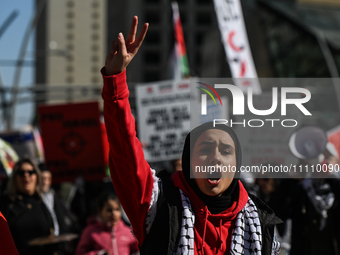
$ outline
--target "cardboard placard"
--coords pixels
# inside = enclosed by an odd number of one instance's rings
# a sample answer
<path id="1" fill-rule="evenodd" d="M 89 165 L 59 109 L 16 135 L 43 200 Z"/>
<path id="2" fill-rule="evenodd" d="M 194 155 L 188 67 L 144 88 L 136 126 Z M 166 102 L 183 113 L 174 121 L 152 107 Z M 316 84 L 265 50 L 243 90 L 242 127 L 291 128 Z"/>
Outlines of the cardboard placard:
<path id="1" fill-rule="evenodd" d="M 98 102 L 89 102 L 87 103 L 80 103 L 60 105 L 56 105 L 40 106 L 38 109 L 39 119 L 45 152 L 46 165 L 53 175 L 53 182 L 57 183 L 65 181 L 73 181 L 77 176 L 82 175 L 85 180 L 97 180 L 102 179 L 105 175 L 105 168 L 107 164 L 107 149 L 104 149 L 104 141 L 108 141 L 102 137 L 107 135 L 102 130 L 102 125 L 100 121 L 100 115 Z"/>

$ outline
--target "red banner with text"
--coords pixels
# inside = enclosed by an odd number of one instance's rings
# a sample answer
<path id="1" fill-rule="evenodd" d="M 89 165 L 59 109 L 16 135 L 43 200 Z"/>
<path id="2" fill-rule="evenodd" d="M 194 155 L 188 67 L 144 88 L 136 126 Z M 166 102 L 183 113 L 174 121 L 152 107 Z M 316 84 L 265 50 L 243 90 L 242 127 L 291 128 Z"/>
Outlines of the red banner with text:
<path id="1" fill-rule="evenodd" d="M 46 165 L 53 174 L 53 183 L 58 183 L 66 181 L 72 181 L 81 175 L 86 181 L 95 180 L 101 180 L 105 175 L 105 169 L 108 159 L 108 150 L 106 133 L 100 120 L 100 114 L 98 102 L 90 102 L 86 103 L 79 103 L 59 105 L 52 105 L 40 106 L 38 109 L 39 119 L 45 152 Z"/>

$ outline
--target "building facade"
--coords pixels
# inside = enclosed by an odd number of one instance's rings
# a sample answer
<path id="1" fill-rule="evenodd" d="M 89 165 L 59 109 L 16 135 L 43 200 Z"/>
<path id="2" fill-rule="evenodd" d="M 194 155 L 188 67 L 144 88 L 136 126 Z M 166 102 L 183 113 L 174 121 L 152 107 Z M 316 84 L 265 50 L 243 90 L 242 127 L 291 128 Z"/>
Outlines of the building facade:
<path id="1" fill-rule="evenodd" d="M 100 87 L 102 83 L 101 75 L 99 71 L 105 61 L 106 53 L 106 18 L 107 10 L 106 1 L 96 0 L 79 0 L 53 1 L 37 0 L 36 5 L 44 4 L 44 8 L 38 22 L 36 36 L 36 76 L 37 91 L 42 93 L 37 93 L 37 103 L 59 103 L 92 100 L 100 97 Z"/>

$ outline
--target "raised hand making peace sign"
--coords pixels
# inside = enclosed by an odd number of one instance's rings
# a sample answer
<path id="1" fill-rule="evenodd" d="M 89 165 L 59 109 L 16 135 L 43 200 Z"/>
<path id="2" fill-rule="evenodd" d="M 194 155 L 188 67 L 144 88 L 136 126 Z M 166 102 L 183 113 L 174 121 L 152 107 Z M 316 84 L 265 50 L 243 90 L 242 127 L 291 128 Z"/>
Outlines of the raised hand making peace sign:
<path id="1" fill-rule="evenodd" d="M 144 24 L 140 33 L 136 39 L 138 21 L 138 17 L 134 15 L 132 22 L 129 34 L 127 40 L 125 41 L 123 34 L 119 32 L 117 39 L 111 43 L 111 52 L 107 56 L 105 64 L 105 75 L 114 75 L 124 71 L 134 57 L 138 51 L 145 37 L 149 24 L 147 23 Z"/>

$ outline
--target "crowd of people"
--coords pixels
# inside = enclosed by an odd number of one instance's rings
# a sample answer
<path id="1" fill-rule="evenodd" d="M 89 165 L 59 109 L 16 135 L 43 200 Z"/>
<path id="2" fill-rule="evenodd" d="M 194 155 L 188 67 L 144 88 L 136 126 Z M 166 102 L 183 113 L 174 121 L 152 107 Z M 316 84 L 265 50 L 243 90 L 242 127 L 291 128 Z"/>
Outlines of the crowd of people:
<path id="1" fill-rule="evenodd" d="M 101 194 L 95 198 L 96 209 L 83 211 L 88 221 L 83 224 L 72 209 L 68 209 L 52 187 L 52 173 L 47 169 L 45 164 L 36 164 L 33 159 L 23 158 L 16 163 L 9 179 L 7 189 L 0 197 L 0 254 L 13 254 L 28 255 L 35 254 L 40 255 L 56 254 L 60 255 L 87 254 L 138 254 L 138 244 L 131 233 L 128 222 L 122 220 L 122 209 L 113 189 L 101 189 Z M 81 200 L 85 203 L 91 203 L 85 197 L 76 196 L 75 200 Z"/>
<path id="2" fill-rule="evenodd" d="M 31 159 L 21 159 L 16 163 L 8 183 L 7 192 L 0 197 L 0 214 L 1 242 L 6 243 L 6 249 L 4 254 L 55 254 L 55 250 L 60 254 L 139 254 L 139 244 L 131 233 L 129 221 L 122 221 L 122 208 L 118 198 L 114 193 L 114 189 L 100 190 L 100 194 L 96 198 L 96 211 L 91 210 L 87 212 L 86 223 L 80 224 L 76 215 L 67 208 L 51 187 L 52 175 L 43 163 L 37 166 Z M 274 232 L 281 245 L 281 254 L 319 254 L 322 250 L 326 254 L 339 254 L 340 239 L 338 215 L 340 211 L 339 197 L 340 191 L 340 181 L 334 178 L 324 179 L 288 179 L 258 178 L 252 183 L 241 181 L 249 194 L 253 194 L 267 204 L 284 223 L 277 225 Z M 73 232 L 80 235 L 72 242 L 64 242 L 56 244 L 29 245 L 31 240 L 52 235 L 56 237 Z M 214 200 L 211 205 L 209 198 L 201 193 L 210 213 L 221 210 Z M 173 169 L 169 170 L 167 174 L 183 170 L 175 167 L 175 160 Z M 129 201 L 129 197 L 124 199 Z"/>
<path id="3" fill-rule="evenodd" d="M 236 133 L 226 125 L 214 126 L 209 122 L 194 128 L 187 136 L 184 143 L 182 158 L 174 161 L 172 171 L 154 171 L 144 158 L 143 149 L 136 135 L 135 122 L 130 110 L 125 70 L 138 51 L 148 30 L 148 24 L 144 24 L 138 37 L 136 32 L 138 19 L 134 16 L 129 34 L 126 40 L 121 32 L 115 40 L 102 71 L 104 85 L 102 94 L 104 101 L 104 118 L 110 146 L 109 164 L 112 181 L 108 187 L 101 182 L 85 183 L 80 178 L 75 184 L 72 201 L 64 202 L 52 186 L 52 174 L 43 163 L 37 164 L 34 159 L 22 158 L 16 163 L 8 180 L 7 190 L 0 195 L 0 254 L 44 254 L 75 255 L 90 254 L 96 255 L 139 254 L 281 254 L 340 254 L 340 221 L 338 216 L 340 212 L 340 178 L 310 179 L 306 178 L 292 179 L 255 179 L 250 183 L 243 180 L 240 171 L 210 175 L 193 172 L 194 166 L 232 166 L 240 170 L 242 159 L 242 148 Z M 334 154 L 330 157 L 333 163 L 339 163 L 339 157 Z"/>

